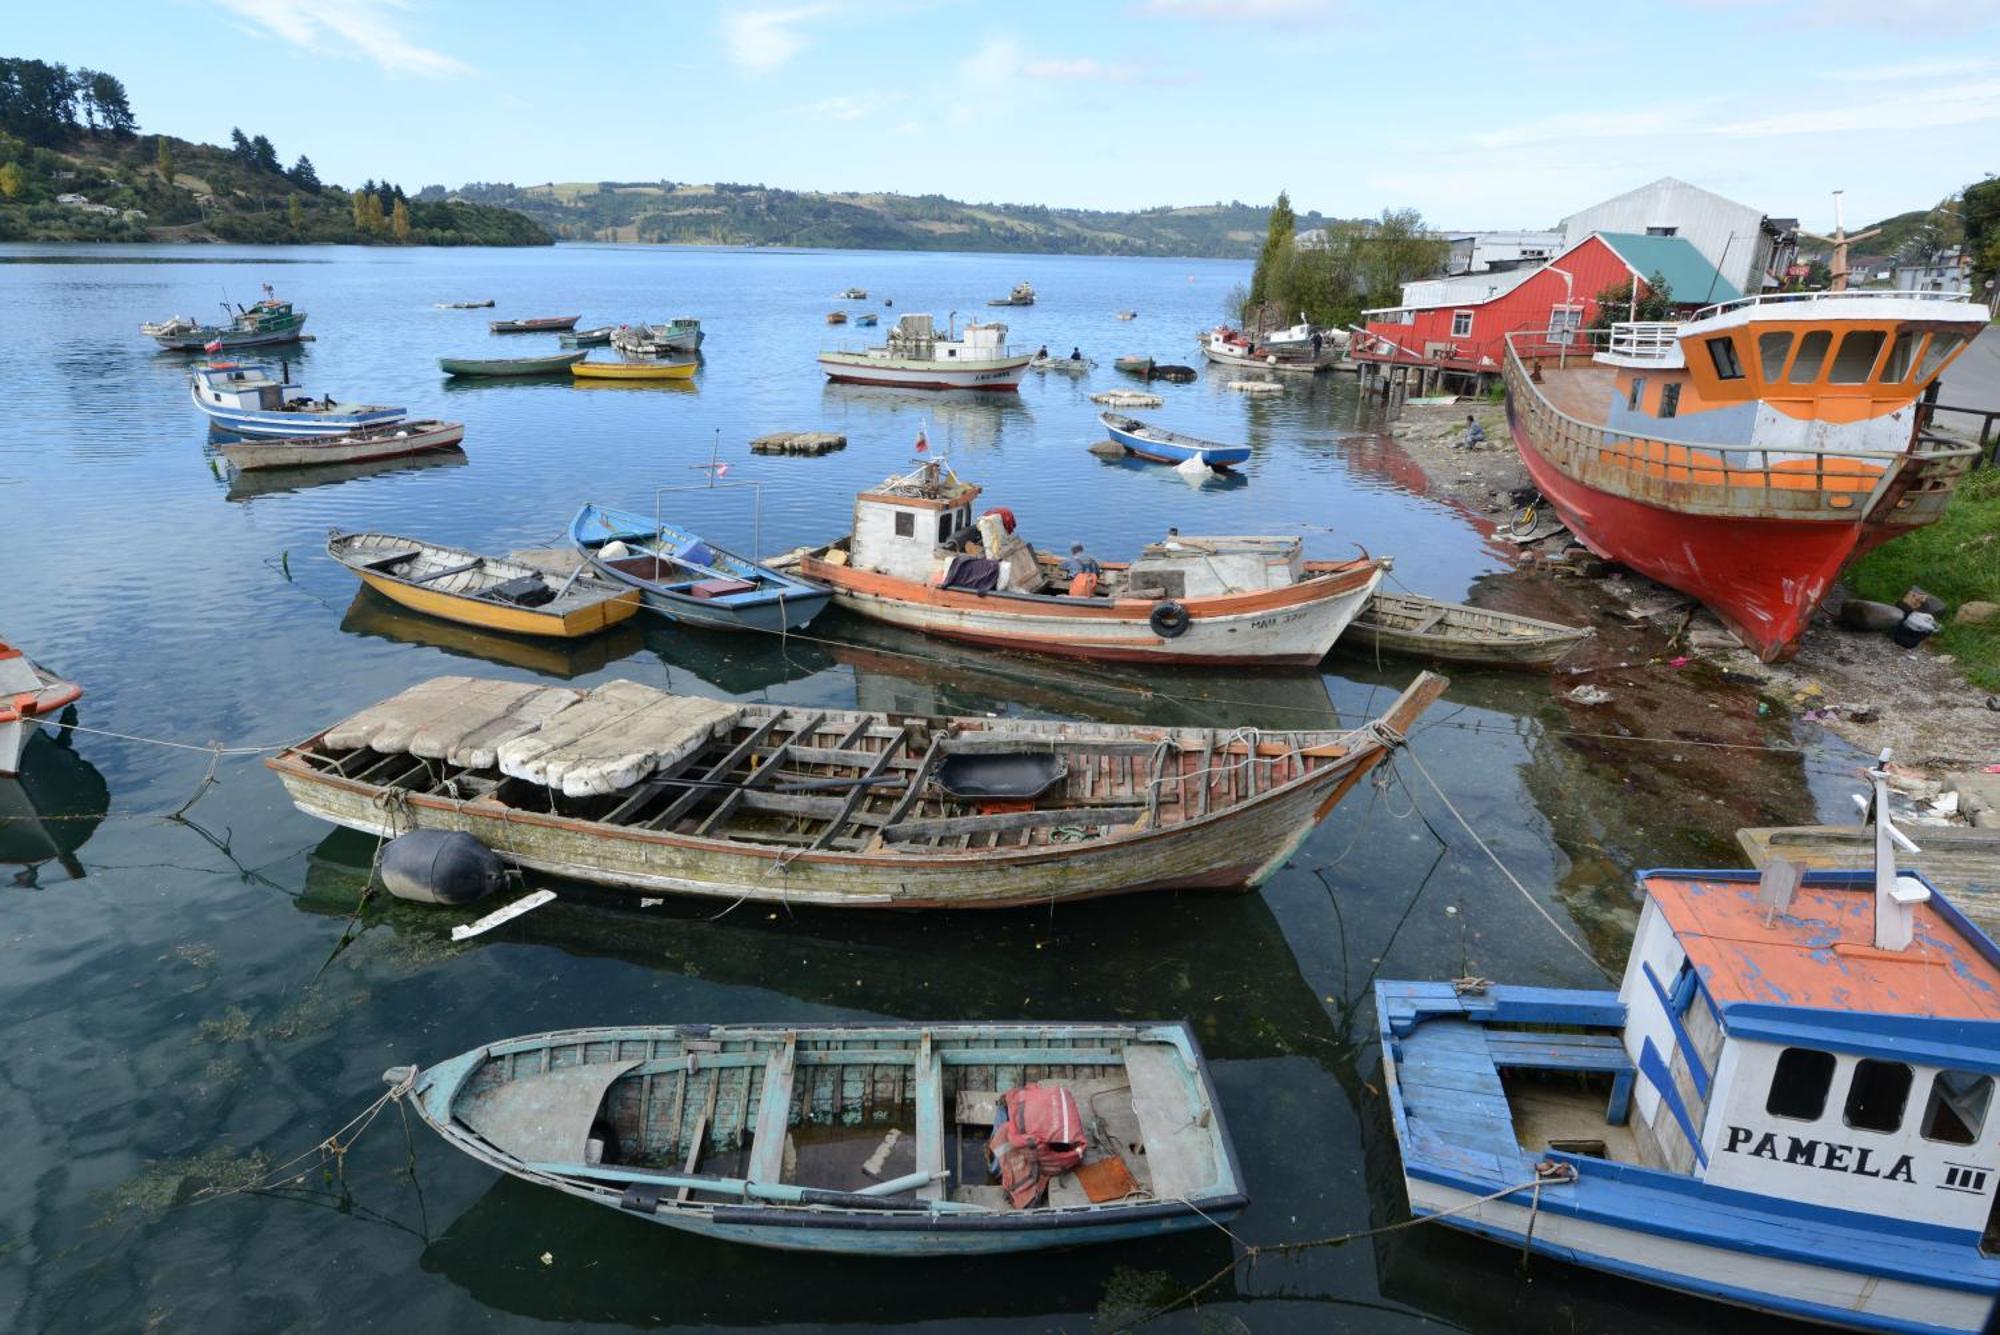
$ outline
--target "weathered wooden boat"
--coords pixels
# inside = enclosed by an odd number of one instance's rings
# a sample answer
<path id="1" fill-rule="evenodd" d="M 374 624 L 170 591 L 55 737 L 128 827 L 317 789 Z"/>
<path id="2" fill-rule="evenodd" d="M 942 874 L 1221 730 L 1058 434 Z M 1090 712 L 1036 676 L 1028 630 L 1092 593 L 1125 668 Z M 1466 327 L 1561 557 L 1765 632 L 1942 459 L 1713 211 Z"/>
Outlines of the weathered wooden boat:
<path id="1" fill-rule="evenodd" d="M 617 329 L 616 326 L 607 325 L 585 330 L 576 330 L 564 333 L 559 336 L 559 345 L 567 347 L 581 347 L 602 346 L 610 344 Z"/>
<path id="2" fill-rule="evenodd" d="M 1640 1281 L 1770 1313 L 1853 1329 L 1905 1332 L 1982 1331 L 2000 1292 L 2000 1151 L 1993 1085 L 2000 1076 L 2000 948 L 1918 874 L 1897 870 L 1890 826 L 1877 819 L 1872 870 L 1646 871 L 1637 877 L 1646 902 L 1618 991 L 1387 981 L 1376 984 L 1385 1083 L 1412 1213 L 1492 1239 Z M 1871 771 L 1877 815 L 1888 807 L 1885 773 Z"/>
<path id="3" fill-rule="evenodd" d="M 638 591 L 583 571 L 564 579 L 524 564 L 422 540 L 375 532 L 335 533 L 328 536 L 327 553 L 382 595 L 410 609 L 464 624 L 525 635 L 572 638 L 593 634 L 635 616 L 640 606 Z"/>
<path id="4" fill-rule="evenodd" d="M 1039 552 L 1013 530 L 1012 514 L 991 509 L 975 522 L 972 509 L 982 491 L 933 461 L 858 495 L 851 534 L 831 544 L 797 554 L 796 568 L 803 577 L 831 588 L 839 605 L 860 615 L 952 639 L 1034 653 L 1134 662 L 1309 665 L 1318 663 L 1377 587 L 1387 562 L 1368 557 L 1306 566 L 1297 536 L 1178 537 L 1147 546 L 1133 563 L 1102 562 L 1095 592 L 1075 592 L 1056 555 Z"/>
<path id="5" fill-rule="evenodd" d="M 1027 281 L 1015 285 L 1007 296 L 1003 298 L 989 299 L 988 306 L 998 307 L 1013 306 L 1030 306 L 1036 303 L 1036 292 Z"/>
<path id="6" fill-rule="evenodd" d="M 1944 370 L 1988 323 L 1986 307 L 1955 294 L 1851 291 L 1753 296 L 1702 308 L 1686 323 L 1620 322 L 1604 333 L 1509 334 L 1504 369 L 1510 430 L 1532 481 L 1575 535 L 1593 551 L 1701 600 L 1764 659 L 1785 658 L 1845 564 L 1886 541 L 1938 519 L 1978 449 L 1929 433 L 1922 400 Z"/>
<path id="7" fill-rule="evenodd" d="M 1248 461 L 1252 453 L 1248 446 L 1225 446 L 1149 425 L 1128 416 L 1106 411 L 1099 416 L 1110 437 L 1135 455 L 1155 462 L 1178 464 L 1197 459 L 1214 469 L 1228 469 Z"/>
<path id="8" fill-rule="evenodd" d="M 717 629 L 781 632 L 803 629 L 825 606 L 831 595 L 823 588 L 709 543 L 697 535 L 655 517 L 585 504 L 573 519 L 570 531 L 573 544 L 604 578 L 639 591 L 647 607 L 676 621 Z"/>
<path id="9" fill-rule="evenodd" d="M 838 299 L 847 300 L 867 300 L 868 292 L 864 289 L 857 287 L 849 287 L 838 294 Z"/>
<path id="10" fill-rule="evenodd" d="M 562 317 L 535 317 L 523 319 L 493 321 L 488 324 L 492 333 L 501 334 L 544 332 L 559 332 L 573 330 L 581 317 L 577 315 Z"/>
<path id="11" fill-rule="evenodd" d="M 442 302 L 436 304 L 436 309 L 453 309 L 462 310 L 491 308 L 495 306 L 495 300 L 489 299 L 474 301 Z"/>
<path id="12" fill-rule="evenodd" d="M 588 380 L 645 381 L 692 380 L 699 365 L 697 361 L 673 362 L 660 361 L 622 362 L 580 360 L 572 363 L 569 368 L 573 378 Z"/>
<path id="13" fill-rule="evenodd" d="M 243 472 L 359 463 L 456 448 L 462 443 L 465 431 L 463 423 L 408 419 L 335 435 L 229 441 L 214 447 L 234 469 Z"/>
<path id="14" fill-rule="evenodd" d="M 1255 344 L 1240 331 L 1224 325 L 1202 335 L 1199 345 L 1205 359 L 1213 364 L 1275 371 L 1314 374 L 1330 370 L 1339 363 L 1345 339 L 1314 331 L 1321 341 L 1318 347 L 1310 342 L 1280 346 L 1270 341 Z"/>
<path id="15" fill-rule="evenodd" d="M 969 322 L 961 337 L 937 336 L 932 315 L 907 313 L 901 315 L 882 346 L 821 352 L 817 362 L 831 381 L 932 390 L 958 389 L 1015 392 L 1033 354 L 1013 352 L 1006 344 L 1006 324 Z"/>
<path id="16" fill-rule="evenodd" d="M 140 332 L 154 339 L 162 348 L 173 351 L 217 351 L 253 346 L 273 345 L 300 341 L 306 314 L 295 311 L 290 303 L 276 300 L 268 283 L 264 288 L 266 297 L 248 308 L 221 303 L 228 318 L 226 325 L 205 325 L 188 316 L 176 316 L 164 322 L 142 324 Z"/>
<path id="17" fill-rule="evenodd" d="M 1350 625 L 1343 643 L 1349 648 L 1422 657 L 1441 662 L 1498 667 L 1541 668 L 1551 665 L 1592 635 L 1592 630 L 1410 594 L 1378 591 Z"/>
<path id="18" fill-rule="evenodd" d="M 825 321 L 828 325 L 842 325 L 847 323 L 849 318 L 845 311 L 836 310 L 826 314 Z"/>
<path id="19" fill-rule="evenodd" d="M 658 357 L 698 353 L 705 337 L 699 320 L 691 317 L 677 317 L 663 324 L 649 325 L 620 325 L 612 329 L 610 344 L 623 354 L 632 357 Z"/>
<path id="20" fill-rule="evenodd" d="M 1085 375 L 1097 364 L 1087 357 L 1055 357 L 1038 355 L 1030 364 L 1030 369 L 1041 372 L 1052 372 L 1071 375 Z"/>
<path id="21" fill-rule="evenodd" d="M 991 1254 L 1143 1238 L 1226 1223 L 1249 1204 L 1206 1063 L 1186 1023 L 882 1023 L 861 1024 L 666 1025 L 560 1031 L 495 1042 L 422 1070 L 396 1067 L 383 1076 L 448 1143 L 494 1169 L 656 1224 L 727 1241 L 799 1251 L 897 1257 Z M 1044 1180 L 1038 1195 L 1020 1207 L 987 1165 L 997 1108 L 1009 1090 L 1066 1090 L 1082 1162 Z"/>
<path id="22" fill-rule="evenodd" d="M 78 684 L 66 681 L 27 658 L 22 651 L 0 640 L 0 777 L 19 773 L 20 760 L 30 737 L 42 726 L 45 719 L 71 708 L 84 692 Z"/>
<path id="23" fill-rule="evenodd" d="M 858 908 L 1008 907 L 1155 889 L 1243 889 L 1261 884 L 1442 693 L 1445 679 L 1422 673 L 1381 718 L 1351 731 L 1163 728 L 984 717 L 929 717 L 677 697 L 625 680 L 588 690 L 457 677 L 434 678 L 353 716 L 268 760 L 301 811 L 343 826 L 388 836 L 414 829 L 465 830 L 522 868 L 651 893 Z"/>
<path id="24" fill-rule="evenodd" d="M 246 503 L 266 497 L 324 488 L 373 477 L 443 471 L 465 467 L 470 462 L 462 447 L 448 446 L 419 453 L 340 464 L 306 464 L 247 470 L 229 468 L 225 500 Z"/>
<path id="25" fill-rule="evenodd" d="M 209 362 L 192 369 L 190 397 L 217 430 L 235 435 L 273 437 L 338 436 L 401 423 L 407 415 L 405 408 L 373 405 L 337 404 L 329 395 L 316 400 L 304 394 L 266 363 Z"/>
<path id="26" fill-rule="evenodd" d="M 526 358 L 467 358 L 441 357 L 438 365 L 448 375 L 462 377 L 514 377 L 559 374 L 588 355 L 587 351 L 573 351 Z"/>
<path id="27" fill-rule="evenodd" d="M 1114 368 L 1120 371 L 1141 376 L 1149 376 L 1155 362 L 1150 356 L 1122 356 L 1114 359 Z"/>

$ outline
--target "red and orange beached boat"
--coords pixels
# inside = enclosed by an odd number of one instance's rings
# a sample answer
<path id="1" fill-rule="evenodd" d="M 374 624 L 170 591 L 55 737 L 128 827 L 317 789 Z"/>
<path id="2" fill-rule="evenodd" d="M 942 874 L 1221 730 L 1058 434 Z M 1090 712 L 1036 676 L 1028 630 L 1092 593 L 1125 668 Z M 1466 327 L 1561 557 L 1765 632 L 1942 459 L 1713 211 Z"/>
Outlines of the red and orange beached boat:
<path id="1" fill-rule="evenodd" d="M 18 773 L 20 758 L 33 731 L 42 726 L 42 719 L 60 714 L 82 696 L 82 687 L 60 678 L 27 658 L 21 651 L 0 640 L 0 777 Z"/>
<path id="2" fill-rule="evenodd" d="M 1851 291 L 1768 295 L 1705 307 L 1684 323 L 1625 322 L 1600 335 L 1571 331 L 1510 334 L 1505 371 L 1509 422 L 1516 445 L 1536 486 L 1585 546 L 1703 601 L 1767 661 L 1789 656 L 1807 620 L 1847 561 L 1894 537 L 1935 520 L 1978 451 L 1928 434 L 1922 400 L 1941 372 L 1986 322 L 1984 309 L 1959 297 L 1928 293 Z"/>

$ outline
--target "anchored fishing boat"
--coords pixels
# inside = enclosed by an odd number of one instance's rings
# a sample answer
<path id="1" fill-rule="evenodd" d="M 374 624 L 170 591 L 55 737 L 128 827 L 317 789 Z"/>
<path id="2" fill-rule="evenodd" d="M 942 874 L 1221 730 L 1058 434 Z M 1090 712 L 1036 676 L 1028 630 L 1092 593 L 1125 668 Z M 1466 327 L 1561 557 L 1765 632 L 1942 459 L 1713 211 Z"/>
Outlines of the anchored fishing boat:
<path id="1" fill-rule="evenodd" d="M 1209 331 L 1200 338 L 1200 350 L 1207 361 L 1220 365 L 1311 374 L 1330 370 L 1338 363 L 1346 342 L 1345 336 L 1315 329 L 1308 325 L 1281 332 L 1286 341 L 1279 341 L 1280 335 L 1270 335 L 1260 342 L 1254 342 L 1243 332 L 1225 325 Z M 1292 340 L 1300 328 L 1307 331 L 1304 340 Z"/>
<path id="2" fill-rule="evenodd" d="M 435 303 L 436 309 L 446 309 L 461 310 L 494 308 L 495 304 L 494 299 L 489 298 L 482 300 L 444 302 Z"/>
<path id="3" fill-rule="evenodd" d="M 1349 627 L 1344 644 L 1361 652 L 1380 651 L 1460 664 L 1497 667 L 1542 668 L 1551 665 L 1593 634 L 1591 630 L 1417 595 L 1378 591 Z"/>
<path id="4" fill-rule="evenodd" d="M 534 317 L 523 319 L 493 321 L 489 323 L 490 332 L 496 334 L 532 333 L 537 332 L 559 332 L 573 330 L 580 319 L 579 314 L 565 317 Z"/>
<path id="5" fill-rule="evenodd" d="M 1758 296 L 1702 308 L 1686 323 L 1625 322 L 1600 335 L 1574 331 L 1509 335 L 1505 369 L 1509 425 L 1531 479 L 1588 548 L 1701 600 L 1766 660 L 1789 657 L 1806 621 L 1847 561 L 1900 534 L 1936 520 L 1978 449 L 1928 434 L 1920 400 L 1986 320 L 1985 308 L 1958 295 L 1846 290 Z"/>
<path id="6" fill-rule="evenodd" d="M 513 377 L 547 375 L 564 371 L 587 356 L 587 351 L 574 351 L 535 357 L 489 359 L 444 357 L 439 359 L 439 367 L 448 375 L 458 377 Z"/>
<path id="7" fill-rule="evenodd" d="M 423 1070 L 396 1067 L 383 1076 L 449 1144 L 495 1169 L 655 1224 L 727 1241 L 819 1253 L 903 1257 L 988 1254 L 1152 1237 L 1227 1222 L 1249 1204 L 1204 1058 L 1187 1024 L 886 1023 L 863 1024 L 665 1025 L 554 1032 L 495 1042 Z"/>
<path id="8" fill-rule="evenodd" d="M 817 362 L 831 381 L 928 389 L 966 389 L 1015 392 L 1033 355 L 1013 352 L 1006 346 L 1006 324 L 969 322 L 960 337 L 950 333 L 941 339 L 935 332 L 932 315 L 909 313 L 901 315 L 882 346 L 821 352 Z"/>
<path id="9" fill-rule="evenodd" d="M 506 632 L 568 639 L 593 634 L 635 616 L 640 607 L 639 591 L 594 575 L 581 565 L 570 577 L 560 578 L 531 566 L 418 539 L 382 533 L 335 533 L 329 534 L 327 553 L 381 595 L 414 610 L 469 625 Z"/>
<path id="10" fill-rule="evenodd" d="M 1782 862 L 1763 872 L 1648 871 L 1637 878 L 1647 900 L 1618 992 L 1388 981 L 1375 985 L 1386 1084 L 1412 1212 L 1477 1234 L 1631 1278 L 1772 1313 L 1857 1329 L 1907 1332 L 1980 1331 L 2000 1291 L 2000 1145 L 1993 1087 L 2000 1076 L 2000 948 L 1918 875 L 1896 870 L 1885 773 L 1874 770 L 1875 854 L 1873 871 L 1809 872 Z"/>
<path id="11" fill-rule="evenodd" d="M 699 366 L 697 361 L 673 362 L 651 360 L 622 362 L 579 360 L 570 364 L 570 372 L 574 380 L 595 381 L 692 381 Z"/>
<path id="12" fill-rule="evenodd" d="M 838 294 L 838 299 L 845 300 L 867 300 L 868 292 L 864 289 L 857 287 L 849 287 Z"/>
<path id="13" fill-rule="evenodd" d="M 1029 306 L 1035 304 L 1036 294 L 1032 286 L 1027 281 L 1014 285 L 1007 297 L 991 299 L 986 303 L 992 307 Z"/>
<path id="14" fill-rule="evenodd" d="M 394 458 L 459 447 L 466 431 L 462 423 L 408 419 L 330 436 L 310 436 L 232 441 L 216 445 L 216 449 L 232 467 L 240 472 L 347 464 Z"/>
<path id="15" fill-rule="evenodd" d="M 0 776 L 12 776 L 20 772 L 20 760 L 30 738 L 41 726 L 44 719 L 70 709 L 83 693 L 79 685 L 64 680 L 27 658 L 20 650 L 0 640 Z"/>
<path id="16" fill-rule="evenodd" d="M 1225 470 L 1248 461 L 1252 453 L 1248 446 L 1226 446 L 1145 424 L 1137 419 L 1106 411 L 1099 416 L 1110 437 L 1135 455 L 1156 462 L 1176 464 L 1197 460 L 1212 468 Z"/>
<path id="17" fill-rule="evenodd" d="M 617 330 L 616 326 L 607 325 L 584 330 L 573 330 L 559 335 L 559 345 L 566 347 L 585 347 L 610 345 Z"/>
<path id="18" fill-rule="evenodd" d="M 464 830 L 523 868 L 620 887 L 717 899 L 874 908 L 1045 906 L 1055 901 L 1154 889 L 1241 889 L 1260 885 L 1444 691 L 1445 679 L 1423 673 L 1378 720 L 1351 731 L 1169 728 L 976 717 L 920 716 L 718 701 L 671 695 L 625 680 L 588 690 L 461 677 L 434 678 L 355 715 L 268 760 L 301 811 L 344 826 L 390 836 L 414 829 Z"/>
<path id="19" fill-rule="evenodd" d="M 189 316 L 175 316 L 166 321 L 143 324 L 140 332 L 156 341 L 164 349 L 175 351 L 215 351 L 252 346 L 273 345 L 299 341 L 306 315 L 295 311 L 291 303 L 276 300 L 270 285 L 265 284 L 264 298 L 248 308 L 221 303 L 229 321 L 223 325 L 204 325 Z"/>
<path id="20" fill-rule="evenodd" d="M 827 590 L 706 542 L 699 536 L 654 517 L 586 504 L 573 519 L 570 532 L 574 545 L 604 578 L 640 592 L 647 607 L 674 620 L 716 629 L 742 629 L 778 632 L 802 630 L 824 607 L 831 597 Z"/>
<path id="21" fill-rule="evenodd" d="M 619 352 L 632 357 L 660 357 L 678 354 L 693 354 L 699 350 L 705 337 L 698 319 L 687 317 L 677 317 L 664 324 L 648 325 L 623 325 L 615 327 L 610 336 L 610 343 Z"/>
<path id="22" fill-rule="evenodd" d="M 190 393 L 196 407 L 208 417 L 213 428 L 237 435 L 277 437 L 338 436 L 401 423 L 408 414 L 402 407 L 338 404 L 329 395 L 316 400 L 304 394 L 266 363 L 210 362 L 192 369 Z"/>
<path id="23" fill-rule="evenodd" d="M 857 496 L 851 535 L 797 555 L 798 573 L 831 589 L 838 604 L 858 614 L 953 639 L 1028 652 L 1110 660 L 1191 663 L 1316 664 L 1379 585 L 1386 561 L 1369 558 L 1306 565 L 1298 537 L 1175 537 L 1149 545 L 1133 563 L 1089 562 L 1098 573 L 1094 591 L 1082 591 L 1055 554 L 1038 552 L 1016 533 L 1012 511 L 991 509 L 974 521 L 973 508 L 982 491 L 933 460 Z"/>

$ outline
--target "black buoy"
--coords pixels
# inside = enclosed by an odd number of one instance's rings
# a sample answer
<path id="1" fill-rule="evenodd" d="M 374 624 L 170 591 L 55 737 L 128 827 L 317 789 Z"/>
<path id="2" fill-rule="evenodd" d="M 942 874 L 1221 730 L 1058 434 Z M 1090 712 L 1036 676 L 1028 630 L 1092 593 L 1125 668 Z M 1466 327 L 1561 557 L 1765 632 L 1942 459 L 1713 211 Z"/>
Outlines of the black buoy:
<path id="1" fill-rule="evenodd" d="M 419 830 L 392 839 L 381 852 L 380 869 L 383 882 L 394 896 L 410 901 L 454 906 L 472 903 L 503 887 L 506 871 L 499 857 L 472 835 L 459 831 Z"/>

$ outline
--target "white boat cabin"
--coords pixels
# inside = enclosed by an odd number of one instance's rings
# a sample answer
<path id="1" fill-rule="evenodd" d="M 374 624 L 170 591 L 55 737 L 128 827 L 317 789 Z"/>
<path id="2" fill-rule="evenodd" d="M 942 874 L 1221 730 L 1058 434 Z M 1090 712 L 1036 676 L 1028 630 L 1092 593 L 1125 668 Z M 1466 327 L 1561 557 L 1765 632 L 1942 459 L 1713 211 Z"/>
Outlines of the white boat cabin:
<path id="1" fill-rule="evenodd" d="M 889 331 L 885 347 L 868 349 L 870 354 L 906 361 L 937 362 L 994 361 L 1010 356 L 1006 342 L 1008 327 L 1005 323 L 969 321 L 956 336 L 939 336 L 932 315 L 917 313 L 904 313 Z"/>
<path id="2" fill-rule="evenodd" d="M 1814 873 L 1779 862 L 1762 875 L 1659 872 L 1644 877 L 1647 899 L 1619 996 L 1627 1011 L 1622 1042 L 1637 1071 L 1630 1116 L 1633 1155 L 1647 1167 L 1695 1176 L 1708 1187 L 1972 1232 L 1986 1255 L 2000 1254 L 2000 1112 L 1993 1106 L 2000 1073 L 2000 949 L 1918 877 L 1894 871 L 1887 829 L 1879 829 L 1877 874 Z"/>
<path id="3" fill-rule="evenodd" d="M 281 377 L 273 375 L 271 366 L 259 363 L 212 363 L 194 369 L 199 397 L 203 402 L 225 408 L 252 411 L 283 411 L 286 407 L 285 391 L 298 388 Z"/>

